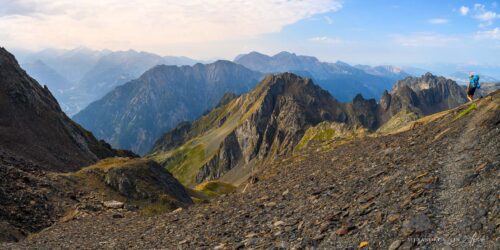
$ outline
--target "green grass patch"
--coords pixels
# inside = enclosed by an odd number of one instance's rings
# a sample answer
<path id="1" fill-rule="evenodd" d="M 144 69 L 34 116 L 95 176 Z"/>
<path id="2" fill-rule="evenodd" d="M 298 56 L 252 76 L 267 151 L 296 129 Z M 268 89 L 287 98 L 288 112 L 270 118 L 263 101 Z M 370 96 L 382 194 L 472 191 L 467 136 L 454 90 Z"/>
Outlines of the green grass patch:
<path id="1" fill-rule="evenodd" d="M 331 140 L 334 138 L 336 132 L 335 129 L 328 127 L 328 123 L 322 123 L 318 125 L 319 126 L 309 128 L 304 135 L 297 145 L 295 149 L 296 150 L 300 150 L 304 148 L 308 145 L 310 141 L 323 142 Z"/>
<path id="2" fill-rule="evenodd" d="M 210 198 L 223 194 L 226 194 L 232 192 L 236 189 L 236 187 L 228 183 L 227 183 L 220 181 L 208 181 L 200 184 L 196 186 L 193 190 L 199 192 L 203 193 L 205 195 Z"/>
<path id="3" fill-rule="evenodd" d="M 414 121 L 418 120 L 419 118 L 418 114 L 415 113 L 406 109 L 399 112 L 390 119 L 378 129 L 378 132 L 383 133 L 388 133 L 393 132 Z"/>
<path id="4" fill-rule="evenodd" d="M 155 202 L 157 203 L 152 203 L 144 206 L 140 211 L 140 213 L 146 216 L 152 216 L 169 212 L 173 211 L 176 208 L 172 206 L 172 204 L 161 202 Z"/>
<path id="5" fill-rule="evenodd" d="M 170 172 L 185 186 L 193 186 L 195 183 L 195 179 L 198 172 L 200 168 L 206 160 L 205 153 L 205 148 L 203 144 L 192 145 L 185 145 L 175 150 L 168 159 L 161 164 Z"/>
<path id="6" fill-rule="evenodd" d="M 477 109 L 477 105 L 474 103 L 472 104 L 466 109 L 462 111 L 458 114 L 457 115 L 452 121 L 453 122 L 465 116 L 471 112 L 472 110 Z"/>

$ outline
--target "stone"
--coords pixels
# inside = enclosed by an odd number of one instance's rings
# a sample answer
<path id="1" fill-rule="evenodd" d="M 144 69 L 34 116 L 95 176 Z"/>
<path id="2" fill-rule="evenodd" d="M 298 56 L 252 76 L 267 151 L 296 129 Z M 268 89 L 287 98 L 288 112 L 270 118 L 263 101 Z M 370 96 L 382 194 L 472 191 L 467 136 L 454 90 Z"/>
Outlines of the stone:
<path id="1" fill-rule="evenodd" d="M 394 241 L 389 245 L 388 250 L 394 250 L 398 249 L 398 248 L 401 244 L 402 243 L 401 240 L 396 240 Z"/>
<path id="2" fill-rule="evenodd" d="M 267 207 L 273 207 L 277 205 L 276 202 L 269 202 L 264 205 Z"/>
<path id="3" fill-rule="evenodd" d="M 281 221 L 277 221 L 272 224 L 276 227 L 277 227 L 281 226 L 285 224 L 285 222 Z"/>
<path id="4" fill-rule="evenodd" d="M 114 218 L 124 218 L 124 215 L 120 213 L 115 213 L 111 216 Z"/>
<path id="5" fill-rule="evenodd" d="M 393 222 L 394 222 L 400 219 L 400 214 L 391 214 L 387 216 L 387 220 L 392 223 Z"/>
<path id="6" fill-rule="evenodd" d="M 111 200 L 112 201 L 107 201 L 103 202 L 103 206 L 110 209 L 117 209 L 122 208 L 124 207 L 124 203 L 119 201 Z"/>
<path id="7" fill-rule="evenodd" d="M 184 209 L 181 207 L 178 208 L 172 211 L 172 213 L 178 213 L 182 211 Z"/>
<path id="8" fill-rule="evenodd" d="M 348 233 L 349 231 L 345 228 L 341 228 L 335 231 L 336 236 L 337 235 L 340 236 L 342 236 Z"/>
<path id="9" fill-rule="evenodd" d="M 223 250 L 225 248 L 226 244 L 222 243 L 218 245 L 213 248 L 215 250 Z"/>
<path id="10" fill-rule="evenodd" d="M 403 227 L 407 232 L 412 231 L 416 233 L 420 233 L 428 231 L 433 229 L 434 227 L 432 224 L 430 219 L 424 214 L 420 213 L 412 217 L 408 220 L 407 220 L 403 223 Z"/>
<path id="11" fill-rule="evenodd" d="M 472 184 L 472 182 L 480 175 L 477 173 L 471 173 L 473 174 L 468 174 L 468 175 L 464 177 L 460 185 L 460 187 L 463 187 L 461 188 L 468 186 Z"/>

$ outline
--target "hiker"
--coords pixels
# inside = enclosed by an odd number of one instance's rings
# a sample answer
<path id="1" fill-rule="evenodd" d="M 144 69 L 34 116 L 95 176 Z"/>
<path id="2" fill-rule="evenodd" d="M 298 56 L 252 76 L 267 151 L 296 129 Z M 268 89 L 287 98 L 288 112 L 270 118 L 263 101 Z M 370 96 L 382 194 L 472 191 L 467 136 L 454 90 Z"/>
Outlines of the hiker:
<path id="1" fill-rule="evenodd" d="M 469 83 L 467 89 L 467 99 L 468 97 L 469 101 L 473 101 L 476 88 L 480 88 L 479 79 L 479 75 L 474 74 L 474 72 L 470 72 L 469 75 Z"/>

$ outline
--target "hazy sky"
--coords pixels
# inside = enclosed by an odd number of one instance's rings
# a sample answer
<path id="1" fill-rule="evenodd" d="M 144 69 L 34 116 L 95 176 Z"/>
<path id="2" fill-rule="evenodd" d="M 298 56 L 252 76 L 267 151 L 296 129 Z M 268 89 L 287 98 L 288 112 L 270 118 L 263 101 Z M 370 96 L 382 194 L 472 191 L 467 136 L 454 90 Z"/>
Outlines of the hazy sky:
<path id="1" fill-rule="evenodd" d="M 383 63 L 400 64 L 445 62 L 451 63 L 500 65 L 500 6 L 496 1 L 374 0 L 187 0 L 180 1 L 166 0 L 103 0 L 97 1 L 69 0 L 0 0 L 0 46 L 29 49 L 86 47 L 97 49 L 127 50 L 132 49 L 147 51 L 165 55 L 184 55 L 199 59 L 218 58 L 233 59 L 238 53 L 245 53 L 253 50 L 271 54 L 284 50 L 316 56 L 325 61 L 341 60 L 353 63 L 379 64 Z"/>

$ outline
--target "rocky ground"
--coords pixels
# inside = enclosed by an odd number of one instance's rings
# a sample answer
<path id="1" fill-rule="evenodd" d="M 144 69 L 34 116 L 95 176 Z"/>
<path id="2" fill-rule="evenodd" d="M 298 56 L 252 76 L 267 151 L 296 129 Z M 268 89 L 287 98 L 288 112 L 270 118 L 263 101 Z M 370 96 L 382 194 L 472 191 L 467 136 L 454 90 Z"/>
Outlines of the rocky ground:
<path id="1" fill-rule="evenodd" d="M 16 244 L 3 244 L 2 248 L 22 249 L 29 248 L 140 248 L 191 249 L 238 249 L 242 248 L 273 249 L 346 249 L 362 247 L 369 249 L 500 249 L 500 92 L 476 102 L 476 108 L 465 105 L 444 114 L 439 114 L 416 123 L 407 131 L 385 136 L 369 136 L 346 143 L 334 142 L 309 147 L 300 153 L 267 167 L 248 185 L 231 194 L 221 196 L 210 202 L 152 217 L 145 217 L 137 213 L 116 209 L 59 223 Z"/>

